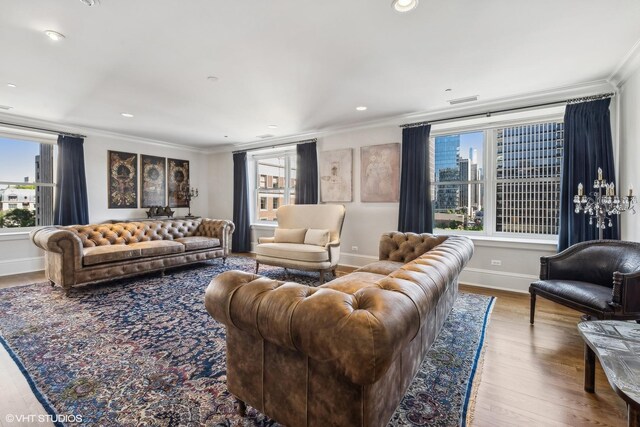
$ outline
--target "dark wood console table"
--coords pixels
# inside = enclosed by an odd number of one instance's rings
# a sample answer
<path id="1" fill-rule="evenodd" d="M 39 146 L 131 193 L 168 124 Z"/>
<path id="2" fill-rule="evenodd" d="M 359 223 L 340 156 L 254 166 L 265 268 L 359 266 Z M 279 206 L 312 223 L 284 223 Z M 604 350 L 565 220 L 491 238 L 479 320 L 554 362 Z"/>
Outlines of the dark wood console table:
<path id="1" fill-rule="evenodd" d="M 597 356 L 609 382 L 614 391 L 627 403 L 628 413 L 628 427 L 640 427 L 640 325 L 634 322 L 612 321 L 586 321 L 578 324 L 579 331 L 585 342 L 585 391 L 592 393 L 595 391 L 595 360 Z"/>

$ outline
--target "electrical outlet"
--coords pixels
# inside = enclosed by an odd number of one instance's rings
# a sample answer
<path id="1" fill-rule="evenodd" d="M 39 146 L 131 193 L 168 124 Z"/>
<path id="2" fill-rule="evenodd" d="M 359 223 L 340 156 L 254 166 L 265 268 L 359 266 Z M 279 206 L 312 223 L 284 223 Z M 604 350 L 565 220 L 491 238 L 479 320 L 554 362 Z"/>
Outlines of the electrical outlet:
<path id="1" fill-rule="evenodd" d="M 352 252 L 358 252 L 359 249 L 358 246 L 352 246 L 351 249 Z"/>
<path id="2" fill-rule="evenodd" d="M 491 260 L 491 265 L 496 266 L 500 266 L 502 265 L 502 261 L 500 260 Z"/>

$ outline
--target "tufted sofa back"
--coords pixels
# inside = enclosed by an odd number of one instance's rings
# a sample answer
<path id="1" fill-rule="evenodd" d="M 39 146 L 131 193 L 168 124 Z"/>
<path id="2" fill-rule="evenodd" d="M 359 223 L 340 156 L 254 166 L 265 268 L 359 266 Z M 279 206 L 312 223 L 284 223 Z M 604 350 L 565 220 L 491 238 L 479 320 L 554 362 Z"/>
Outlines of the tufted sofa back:
<path id="1" fill-rule="evenodd" d="M 442 243 L 447 240 L 448 236 L 436 235 L 425 233 L 421 234 L 397 232 L 388 232 L 381 235 L 379 246 L 379 260 L 383 261 L 386 260 L 407 263 L 417 258 L 421 255 L 431 250 Z"/>
<path id="2" fill-rule="evenodd" d="M 77 225 L 64 228 L 73 232 L 79 236 L 82 242 L 83 247 L 89 247 L 111 245 L 119 245 L 156 240 L 173 240 L 179 238 L 201 235 L 200 230 L 201 220 L 166 220 L 162 221 L 152 221 L 104 224 Z"/>

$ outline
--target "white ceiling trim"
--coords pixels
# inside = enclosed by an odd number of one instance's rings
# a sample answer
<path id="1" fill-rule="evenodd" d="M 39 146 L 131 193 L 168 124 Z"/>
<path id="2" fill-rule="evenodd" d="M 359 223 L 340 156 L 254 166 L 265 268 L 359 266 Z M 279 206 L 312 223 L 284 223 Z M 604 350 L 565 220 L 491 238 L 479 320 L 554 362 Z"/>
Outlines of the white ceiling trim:
<path id="1" fill-rule="evenodd" d="M 158 146 L 166 148 L 177 149 L 191 152 L 202 153 L 207 153 L 207 150 L 196 148 L 192 146 L 135 136 L 88 127 L 76 125 L 63 125 L 49 121 L 6 113 L 0 113 L 0 121 L 11 123 L 17 126 L 31 126 L 63 132 L 86 135 L 88 137 L 105 137 L 119 139 L 142 144 Z"/>
<path id="2" fill-rule="evenodd" d="M 628 79 L 634 71 L 640 68 L 640 40 L 638 40 L 617 66 L 608 78 L 608 79 L 615 87 L 620 88 Z"/>
<path id="3" fill-rule="evenodd" d="M 362 123 L 329 128 L 286 136 L 244 143 L 218 146 L 206 151 L 211 154 L 223 153 L 235 150 L 242 150 L 262 148 L 268 148 L 274 145 L 290 143 L 301 140 L 320 137 L 335 134 L 384 126 L 398 126 L 407 123 L 442 119 L 458 115 L 479 114 L 493 110 L 523 107 L 533 104 L 561 101 L 565 99 L 590 95 L 615 90 L 614 86 L 607 80 L 597 80 L 591 82 L 569 85 L 538 92 L 497 99 L 476 103 L 470 106 L 454 107 L 390 117 Z"/>

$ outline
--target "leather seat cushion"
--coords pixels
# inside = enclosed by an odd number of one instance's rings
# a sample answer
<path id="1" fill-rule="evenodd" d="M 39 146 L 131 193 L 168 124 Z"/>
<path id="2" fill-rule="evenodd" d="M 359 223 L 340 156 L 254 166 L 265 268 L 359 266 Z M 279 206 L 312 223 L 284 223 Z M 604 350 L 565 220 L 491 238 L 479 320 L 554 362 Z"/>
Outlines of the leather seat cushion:
<path id="1" fill-rule="evenodd" d="M 220 240 L 216 238 L 201 236 L 192 236 L 190 237 L 186 237 L 175 239 L 175 242 L 178 242 L 183 245 L 186 251 L 191 251 L 211 248 L 220 247 Z"/>
<path id="2" fill-rule="evenodd" d="M 181 253 L 185 251 L 184 245 L 175 241 L 167 240 L 156 240 L 154 241 L 140 242 L 127 245 L 132 248 L 139 249 L 142 257 L 147 257 L 164 255 L 168 255 L 176 253 Z"/>
<path id="3" fill-rule="evenodd" d="M 377 282 L 385 278 L 385 275 L 368 272 L 355 271 L 347 275 L 336 278 L 323 285 L 322 288 L 332 289 L 353 295 L 359 290 L 365 288 L 380 288 Z"/>
<path id="4" fill-rule="evenodd" d="M 539 280 L 531 284 L 532 288 L 543 291 L 597 310 L 604 311 L 614 311 L 607 303 L 612 300 L 612 289 L 608 287 L 587 282 L 568 280 Z"/>
<path id="5" fill-rule="evenodd" d="M 356 270 L 358 272 L 368 272 L 383 275 L 385 276 L 390 274 L 402 267 L 405 264 L 402 262 L 398 262 L 392 261 L 385 260 L 373 262 L 362 267 Z"/>
<path id="6" fill-rule="evenodd" d="M 135 259 L 141 257 L 141 252 L 140 248 L 135 248 L 130 245 L 107 245 L 105 246 L 100 246 L 84 248 L 83 251 L 83 265 L 87 266 L 130 259 Z"/>
<path id="7" fill-rule="evenodd" d="M 329 253 L 325 248 L 314 245 L 310 245 L 290 243 L 264 243 L 256 246 L 256 254 L 266 256 L 291 260 L 301 261 L 318 262 L 329 261 Z"/>

